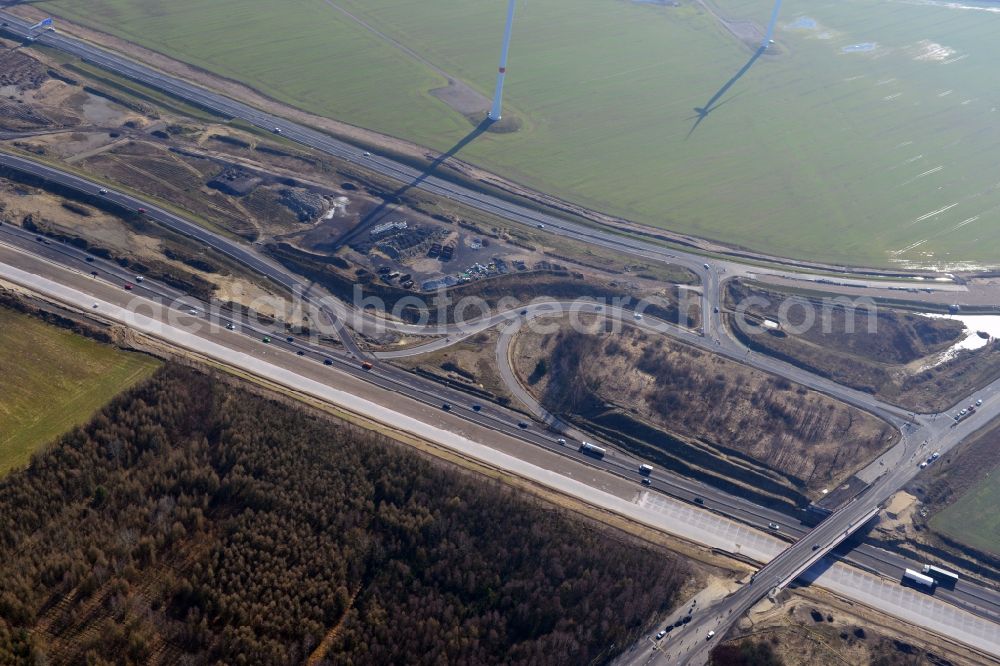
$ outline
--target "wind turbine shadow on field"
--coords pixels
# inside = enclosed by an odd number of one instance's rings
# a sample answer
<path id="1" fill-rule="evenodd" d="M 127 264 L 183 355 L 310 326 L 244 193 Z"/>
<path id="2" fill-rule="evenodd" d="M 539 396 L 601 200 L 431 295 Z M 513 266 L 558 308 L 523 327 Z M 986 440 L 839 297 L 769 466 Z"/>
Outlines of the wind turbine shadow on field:
<path id="1" fill-rule="evenodd" d="M 721 87 L 712 96 L 703 106 L 694 108 L 696 115 L 692 117 L 695 121 L 688 133 L 685 139 L 689 138 L 708 115 L 732 99 L 726 100 L 720 103 L 719 101 L 732 86 L 749 71 L 754 64 L 766 50 L 766 46 L 761 44 L 755 51 L 748 61 Z"/>
<path id="2" fill-rule="evenodd" d="M 338 241 L 337 246 L 342 247 L 357 236 L 363 229 L 386 216 L 398 202 L 401 196 L 418 185 L 432 175 L 445 162 L 458 153 L 477 138 L 488 130 L 495 121 L 486 117 L 472 130 L 447 151 L 441 154 L 423 169 L 419 175 L 384 198 L 382 202 L 361 219 L 359 223 Z"/>

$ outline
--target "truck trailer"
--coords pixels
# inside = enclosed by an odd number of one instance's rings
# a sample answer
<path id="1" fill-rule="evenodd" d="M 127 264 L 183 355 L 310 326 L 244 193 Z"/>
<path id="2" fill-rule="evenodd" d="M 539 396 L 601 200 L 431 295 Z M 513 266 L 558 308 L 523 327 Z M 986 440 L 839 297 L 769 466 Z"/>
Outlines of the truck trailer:
<path id="1" fill-rule="evenodd" d="M 939 568 L 933 565 L 925 565 L 921 571 L 924 575 L 933 579 L 938 584 L 946 587 L 953 588 L 957 583 L 959 579 L 958 574 Z"/>
<path id="2" fill-rule="evenodd" d="M 579 450 L 580 452 L 598 459 L 603 459 L 607 452 L 604 448 L 596 446 L 588 442 L 585 441 L 580 444 Z"/>
<path id="3" fill-rule="evenodd" d="M 909 584 L 922 590 L 933 592 L 936 583 L 934 579 L 929 576 L 923 574 L 906 567 L 901 581 L 905 584 Z"/>

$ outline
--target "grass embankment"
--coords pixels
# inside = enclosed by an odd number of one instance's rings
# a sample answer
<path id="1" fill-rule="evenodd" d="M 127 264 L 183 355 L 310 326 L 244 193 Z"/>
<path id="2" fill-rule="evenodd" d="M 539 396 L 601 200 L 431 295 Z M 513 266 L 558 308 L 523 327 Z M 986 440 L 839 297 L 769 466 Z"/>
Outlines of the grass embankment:
<path id="1" fill-rule="evenodd" d="M 5 386 L 0 394 L 0 476 L 28 462 L 32 453 L 74 426 L 84 423 L 102 406 L 122 390 L 150 376 L 160 363 L 148 356 L 125 352 L 10 310 L 0 307 L 0 372 Z"/>
<path id="2" fill-rule="evenodd" d="M 935 530 L 952 537 L 961 542 L 1000 557 L 1000 514 L 996 509 L 1000 504 L 1000 475 L 990 473 L 957 501 L 932 519 L 931 524 Z"/>
<path id="3" fill-rule="evenodd" d="M 733 281 L 727 284 L 726 303 L 738 316 L 729 318 L 731 330 L 750 348 L 779 358 L 845 385 L 867 392 L 905 408 L 922 412 L 945 411 L 958 400 L 1000 376 L 1000 345 L 995 342 L 974 350 L 961 351 L 946 360 L 937 357 L 967 334 L 962 322 L 924 316 L 882 307 L 869 310 L 863 306 L 851 313 L 842 306 L 825 308 L 823 303 L 754 283 Z M 783 311 L 791 328 L 769 330 L 762 325 L 762 320 L 781 321 Z M 815 315 L 814 325 L 800 327 L 808 313 Z"/>
<path id="4" fill-rule="evenodd" d="M 932 532 L 945 537 L 945 542 L 931 539 L 931 544 L 953 552 L 961 543 L 986 554 L 988 558 L 976 558 L 981 564 L 1000 569 L 1000 514 L 996 509 L 1000 504 L 1000 464 L 995 455 L 1000 440 L 1000 421 L 994 421 L 956 449 L 946 454 L 941 461 L 915 480 L 914 486 L 930 516 L 926 521 Z M 968 558 L 968 553 L 962 553 L 964 559 Z M 992 562 L 980 561 L 991 558 Z"/>
<path id="5" fill-rule="evenodd" d="M 752 50 L 696 6 L 598 0 L 554 0 L 518 10 L 505 112 L 520 123 L 519 132 L 483 134 L 462 149 L 459 156 L 535 188 L 655 226 L 700 235 L 775 254 L 840 263 L 887 266 L 958 264 L 965 261 L 995 264 L 1000 225 L 988 212 L 1000 201 L 990 176 L 1000 136 L 990 119 L 990 64 L 1000 59 L 996 18 L 981 12 L 961 12 L 942 6 L 899 6 L 873 1 L 810 4 L 808 21 L 784 16 L 773 49 L 751 62 Z M 298 0 L 291 4 L 274 0 L 176 0 L 168 4 L 135 0 L 54 0 L 37 6 L 252 86 L 268 96 L 310 111 L 447 151 L 473 130 L 468 118 L 431 93 L 448 81 L 425 61 L 488 97 L 492 87 L 503 16 L 503 4 L 442 0 L 432 3 L 409 0 Z M 721 14 L 764 24 L 774 3 L 769 0 L 719 1 Z M 702 119 L 695 108 L 710 109 Z"/>

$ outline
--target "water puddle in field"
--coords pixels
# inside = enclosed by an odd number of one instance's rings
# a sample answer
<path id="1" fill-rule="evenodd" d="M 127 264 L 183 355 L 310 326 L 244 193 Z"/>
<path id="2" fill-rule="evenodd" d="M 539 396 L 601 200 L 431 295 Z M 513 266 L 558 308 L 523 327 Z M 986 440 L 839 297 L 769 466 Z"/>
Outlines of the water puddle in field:
<path id="1" fill-rule="evenodd" d="M 922 40 L 913 47 L 915 61 L 922 61 L 942 62 L 950 60 L 957 52 L 951 48 L 929 40 Z"/>
<path id="2" fill-rule="evenodd" d="M 935 367 L 952 359 L 961 351 L 972 351 L 983 348 L 991 342 L 1000 338 L 1000 315 L 968 315 L 952 314 L 946 315 L 927 313 L 923 315 L 932 318 L 940 318 L 961 321 L 966 327 L 965 335 L 949 348 L 941 352 L 934 357 L 925 365 L 920 368 L 921 371 Z"/>
<path id="3" fill-rule="evenodd" d="M 841 53 L 861 53 L 874 51 L 877 47 L 877 42 L 865 42 L 846 46 L 841 48 Z"/>

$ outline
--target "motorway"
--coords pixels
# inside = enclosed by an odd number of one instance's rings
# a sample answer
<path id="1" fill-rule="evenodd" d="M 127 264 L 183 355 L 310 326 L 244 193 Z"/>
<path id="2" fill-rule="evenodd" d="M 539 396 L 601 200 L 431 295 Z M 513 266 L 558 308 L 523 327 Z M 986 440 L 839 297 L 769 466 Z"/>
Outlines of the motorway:
<path id="1" fill-rule="evenodd" d="M 574 223 L 468 189 L 377 155 L 368 158 L 353 146 L 305 127 L 300 126 L 80 41 L 55 33 L 42 33 L 37 42 L 73 54 L 98 65 L 224 115 L 242 119 L 268 131 L 280 126 L 283 136 L 340 158 L 357 163 L 401 182 L 517 223 L 543 227 L 546 231 L 599 246 L 687 267 L 700 277 L 703 287 L 704 336 L 699 337 L 699 345 L 812 387 L 822 386 L 824 382 L 792 366 L 750 354 L 728 334 L 715 309 L 719 306 L 721 275 L 767 274 L 785 277 L 802 277 L 792 271 L 748 265 L 726 259 L 707 264 L 697 255 L 666 249 L 655 244 Z M 973 433 L 978 424 L 1000 414 L 1000 383 L 995 383 L 961 401 L 984 400 L 979 417 L 950 427 L 951 419 L 911 415 L 895 407 L 874 403 L 870 396 L 860 395 L 830 382 L 821 390 L 854 405 L 866 407 L 905 431 L 889 463 L 868 471 L 874 483 L 861 495 L 768 563 L 757 575 L 763 583 L 744 586 L 714 609 L 691 622 L 689 636 L 713 629 L 720 637 L 732 622 L 771 590 L 770 580 L 780 586 L 816 556 L 812 544 L 824 552 L 916 474 L 919 458 L 933 449 L 946 452 Z M 695 641 L 675 655 L 673 663 L 701 663 L 713 641 Z M 329 313 L 349 353 L 358 353 L 341 322 L 347 312 L 335 310 Z M 288 274 L 272 275 L 279 267 L 254 255 L 246 260 L 264 262 L 253 268 L 281 284 Z M 25 38 L 27 23 L 1 11 L 12 32 Z M 887 285 L 886 281 L 851 278 L 838 281 Z M 959 285 L 934 283 L 932 290 L 962 290 Z M 377 373 L 367 374 L 373 381 L 382 380 L 385 367 L 380 365 Z M 447 391 L 435 384 L 429 390 L 438 396 Z M 912 286 L 912 281 L 900 280 L 892 284 Z M 169 211 L 157 210 L 156 215 L 170 216 Z M 547 445 L 557 447 L 546 434 Z M 415 380 L 408 373 L 406 385 Z M 198 229 L 191 234 L 195 237 L 204 230 Z M 816 282 L 819 276 L 807 277 Z"/>
<path id="2" fill-rule="evenodd" d="M 265 335 L 272 335 L 275 346 L 306 354 L 314 359 L 335 359 L 339 370 L 433 406 L 439 406 L 442 399 L 450 400 L 455 414 L 586 463 L 606 469 L 629 479 L 638 480 L 637 467 L 642 461 L 615 452 L 603 461 L 590 460 L 569 447 L 562 447 L 547 433 L 521 429 L 517 425 L 524 417 L 489 404 L 483 404 L 479 411 L 472 411 L 468 396 L 389 366 L 382 366 L 367 372 L 360 368 L 355 357 L 301 340 L 285 341 L 283 331 L 257 325 L 240 315 L 226 312 L 219 322 L 235 321 L 241 331 L 258 339 Z M 74 247 L 45 239 L 17 227 L 4 225 L 0 227 L 0 240 L 82 272 L 96 270 L 100 279 L 113 284 L 133 283 L 136 293 L 151 296 L 168 303 L 176 300 L 181 310 L 191 307 L 207 314 L 212 306 L 194 300 L 182 293 L 150 281 L 137 283 L 132 275 L 113 262 L 106 262 Z M 722 493 L 702 484 L 658 471 L 654 476 L 652 489 L 689 502 L 698 497 L 706 508 L 762 528 L 772 521 L 780 524 L 785 536 L 799 540 L 810 528 L 789 516 Z M 963 581 L 954 592 L 939 591 L 939 597 L 985 617 L 1000 619 L 1000 595 Z M 905 567 L 915 567 L 915 563 L 873 547 L 864 545 L 844 556 L 846 561 L 893 578 Z M 689 342 L 710 345 L 694 333 L 646 317 L 630 323 L 654 332 L 677 336 L 685 333 Z M 563 311 L 565 304 L 550 302 L 533 305 L 527 315 L 514 314 L 514 324 Z M 134 210 L 145 202 L 111 192 L 119 205 Z M 79 186 L 83 192 L 94 192 L 94 184 L 80 179 L 66 185 Z M 598 305 L 576 304 L 581 312 L 596 313 Z M 295 283 L 290 288 L 302 290 L 308 286 Z M 231 242 L 226 239 L 211 238 L 212 243 Z M 227 250 L 227 256 L 241 256 Z M 625 317 L 630 314 L 622 311 L 618 316 Z"/>
<path id="3" fill-rule="evenodd" d="M 37 43 L 64 51 L 91 63 L 226 117 L 240 119 L 268 132 L 280 129 L 283 137 L 397 180 L 406 187 L 420 189 L 510 221 L 534 227 L 542 226 L 547 232 L 628 253 L 641 258 L 663 261 L 688 268 L 700 276 L 704 275 L 703 258 L 697 254 L 667 249 L 660 245 L 593 227 L 570 222 L 563 218 L 510 202 L 435 176 L 432 171 L 417 169 L 377 154 L 367 154 L 355 146 L 281 117 L 271 114 L 78 39 L 53 31 L 33 35 Z M 772 275 L 790 278 L 800 277 L 813 281 L 825 278 L 805 275 L 795 270 L 753 265 L 731 260 L 719 260 L 716 268 L 731 275 Z M 0 18 L 7 24 L 6 31 L 22 40 L 30 37 L 30 23 L 8 12 L 0 11 Z M 893 281 L 874 279 L 864 275 L 856 278 L 840 278 L 837 282 L 862 286 L 895 284 L 912 288 L 913 280 Z M 963 290 L 957 284 L 935 283 L 930 288 L 934 290 Z M 851 272 L 847 267 L 818 267 L 823 272 Z"/>
<path id="4" fill-rule="evenodd" d="M 190 320 L 202 320 L 201 305 L 147 280 L 134 286 L 130 294 L 119 283 L 132 277 L 112 262 L 86 261 L 84 253 L 75 267 L 65 254 L 81 252 L 59 243 L 40 241 L 9 225 L 3 225 L 0 249 L 0 275 L 68 303 L 205 355 L 345 406 L 354 411 L 377 414 L 381 422 L 423 434 L 446 445 L 456 446 L 455 431 L 427 430 L 427 413 L 439 413 L 431 403 L 418 423 L 398 410 L 405 408 L 398 396 L 389 403 L 384 397 L 364 396 L 369 401 L 358 407 L 362 392 L 345 386 L 343 376 L 370 379 L 352 363 L 335 365 L 329 377 L 290 365 L 294 362 L 324 371 L 319 353 L 304 352 L 311 347 L 296 340 L 284 346 L 277 334 L 272 345 L 261 344 L 258 336 L 270 330 L 252 329 L 252 322 L 236 318 L 219 320 L 237 322 L 238 332 L 229 332 L 219 326 L 193 331 Z M 734 528 L 744 546 L 741 552 L 764 562 L 787 547 L 776 535 L 735 525 L 692 504 L 674 504 L 666 511 L 645 492 L 639 502 L 630 501 L 579 479 L 586 477 L 577 473 L 570 479 L 565 472 L 530 464 L 522 451 L 514 457 L 482 444 L 485 440 L 474 436 L 472 441 L 461 440 L 462 450 L 490 462 L 648 525 L 720 548 L 729 549 Z M 913 604 L 917 620 L 946 634 L 965 639 L 981 650 L 995 644 L 1000 650 L 1000 636 L 989 633 L 998 625 L 949 608 L 943 599 L 927 597 L 933 602 L 925 609 Z M 145 314 L 154 308 L 144 307 L 134 299 L 163 301 L 178 295 L 177 314 L 159 317 L 169 325 L 152 328 Z M 3 249 L 4 243 L 15 247 L 19 241 L 56 258 L 50 261 L 35 259 L 36 254 Z M 229 349 L 237 341 L 236 335 L 255 345 L 234 355 Z M 807 533 L 808 527 L 785 523 L 790 536 Z M 867 604 L 891 613 L 894 608 L 874 597 Z M 59 285 L 71 281 L 88 291 L 67 289 Z M 295 373 L 283 372 L 276 377 L 275 363 L 282 368 L 296 367 Z M 861 578 L 866 587 L 875 584 L 879 579 Z M 200 313 L 194 318 L 186 314 L 190 306 Z M 697 494 L 707 489 L 699 484 L 691 484 Z M 746 517 L 753 524 L 760 524 L 761 516 Z M 389 387 L 395 397 L 403 387 Z M 833 586 L 834 582 L 821 579 L 818 584 Z M 58 282 L 39 276 L 51 273 Z M 778 518 L 779 514 L 772 512 L 762 517 Z M 691 636 L 695 623 L 685 630 Z M 99 272 L 96 278 L 91 275 L 89 269 Z M 888 572 L 891 580 L 898 570 Z M 298 350 L 311 356 L 299 357 Z M 67 268 L 76 274 L 67 276 Z M 100 306 L 91 310 L 91 302 Z"/>

